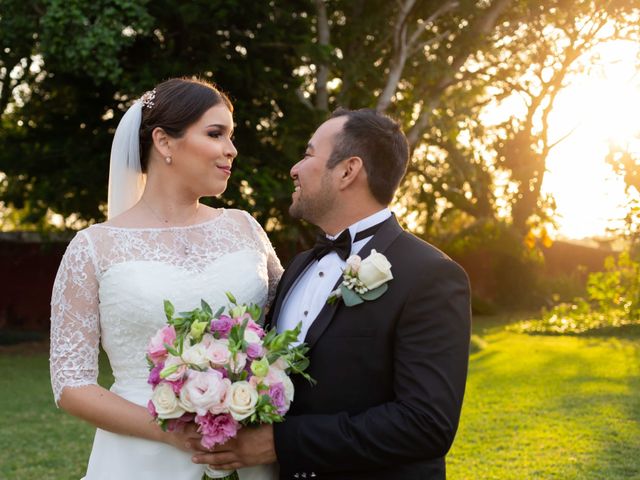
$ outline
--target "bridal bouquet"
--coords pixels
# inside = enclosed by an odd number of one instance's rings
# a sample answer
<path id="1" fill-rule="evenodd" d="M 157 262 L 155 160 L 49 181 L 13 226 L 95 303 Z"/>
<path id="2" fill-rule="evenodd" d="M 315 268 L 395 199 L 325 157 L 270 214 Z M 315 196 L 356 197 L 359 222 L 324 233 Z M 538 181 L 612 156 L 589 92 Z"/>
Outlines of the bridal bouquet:
<path id="1" fill-rule="evenodd" d="M 301 325 L 278 334 L 274 328 L 266 333 L 259 323 L 261 309 L 256 305 L 239 305 L 231 293 L 226 293 L 230 303 L 228 308 L 222 307 L 216 312 L 203 300 L 200 307 L 188 312 L 176 313 L 172 303 L 166 300 L 163 304 L 168 323 L 151 338 L 147 351 L 150 372 L 148 381 L 153 387 L 152 397 L 148 403 L 149 411 L 163 429 L 171 431 L 195 421 L 202 436 L 201 445 L 209 449 L 234 437 L 242 426 L 281 422 L 294 397 L 294 388 L 288 374 L 296 373 L 312 380 L 304 371 L 309 363 L 306 354 L 308 348 L 303 344 L 292 346 L 300 333 Z M 216 471 L 208 467 L 203 478 L 238 478 L 236 472 Z"/>

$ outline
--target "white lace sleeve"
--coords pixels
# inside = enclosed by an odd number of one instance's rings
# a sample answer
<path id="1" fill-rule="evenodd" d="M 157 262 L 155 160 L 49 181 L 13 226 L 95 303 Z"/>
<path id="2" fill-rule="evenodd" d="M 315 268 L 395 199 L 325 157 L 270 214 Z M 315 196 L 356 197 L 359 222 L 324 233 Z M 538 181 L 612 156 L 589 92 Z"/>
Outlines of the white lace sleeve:
<path id="1" fill-rule="evenodd" d="M 270 306 L 275 296 L 277 286 L 283 273 L 283 268 L 279 259 L 266 233 L 259 223 L 248 212 L 244 211 L 243 212 L 248 219 L 259 242 L 262 246 L 267 257 L 267 265 L 269 280 L 269 285 L 267 306 Z"/>
<path id="2" fill-rule="evenodd" d="M 93 257 L 92 246 L 88 237 L 84 232 L 80 232 L 70 243 L 63 257 L 54 283 L 51 302 L 51 327 L 50 370 L 52 387 L 57 404 L 65 387 L 75 387 L 97 383 L 100 329 L 99 324 L 98 299 L 98 285 Z"/>

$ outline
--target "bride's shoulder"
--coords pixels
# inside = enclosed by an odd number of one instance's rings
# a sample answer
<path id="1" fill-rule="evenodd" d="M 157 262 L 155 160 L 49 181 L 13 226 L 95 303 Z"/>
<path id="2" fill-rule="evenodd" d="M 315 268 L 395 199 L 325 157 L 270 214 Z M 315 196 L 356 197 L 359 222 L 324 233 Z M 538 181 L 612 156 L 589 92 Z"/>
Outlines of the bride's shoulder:
<path id="1" fill-rule="evenodd" d="M 257 225 L 259 226 L 258 222 L 255 219 L 250 213 L 244 210 L 238 209 L 226 208 L 228 209 L 224 209 L 224 213 L 240 223 L 254 227 Z"/>

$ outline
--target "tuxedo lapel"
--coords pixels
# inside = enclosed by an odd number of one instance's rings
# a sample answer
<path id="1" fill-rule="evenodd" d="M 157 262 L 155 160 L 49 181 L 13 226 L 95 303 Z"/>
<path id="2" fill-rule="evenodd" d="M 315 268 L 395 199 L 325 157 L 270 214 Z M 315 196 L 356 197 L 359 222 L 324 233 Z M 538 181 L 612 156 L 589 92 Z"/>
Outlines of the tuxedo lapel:
<path id="1" fill-rule="evenodd" d="M 283 303 L 289 291 L 295 282 L 309 264 L 314 258 L 312 250 L 308 250 L 296 256 L 289 267 L 287 268 L 282 277 L 276 293 L 276 297 L 272 315 L 270 315 L 272 326 L 273 327 L 277 326 L 279 315 L 281 311 Z"/>
<path id="2" fill-rule="evenodd" d="M 365 244 L 358 254 L 363 259 L 367 257 L 373 249 L 381 253 L 385 251 L 388 247 L 403 231 L 393 214 L 391 217 L 384 221 L 380 228 L 370 241 Z M 304 341 L 311 349 L 331 322 L 338 308 L 343 304 L 342 299 L 330 304 L 326 303 L 310 327 Z M 336 290 L 342 281 L 342 274 L 332 289 Z"/>

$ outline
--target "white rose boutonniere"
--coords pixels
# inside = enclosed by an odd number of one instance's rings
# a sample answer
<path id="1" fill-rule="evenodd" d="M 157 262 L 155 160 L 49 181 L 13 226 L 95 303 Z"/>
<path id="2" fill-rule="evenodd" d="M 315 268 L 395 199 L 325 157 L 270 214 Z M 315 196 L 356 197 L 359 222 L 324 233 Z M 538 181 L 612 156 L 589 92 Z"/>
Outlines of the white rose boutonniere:
<path id="1" fill-rule="evenodd" d="M 357 255 L 353 255 L 347 259 L 347 264 L 343 274 L 343 280 L 339 287 L 331 293 L 327 301 L 331 304 L 342 298 L 346 306 L 353 306 L 368 301 L 375 300 L 385 293 L 388 287 L 387 283 L 394 278 L 391 272 L 391 264 L 384 255 L 373 249 L 367 258 L 362 259 Z"/>

